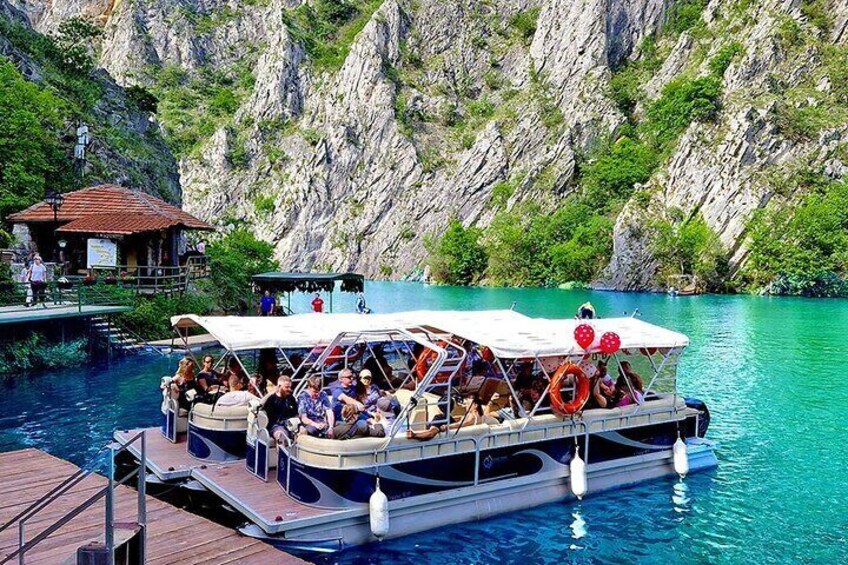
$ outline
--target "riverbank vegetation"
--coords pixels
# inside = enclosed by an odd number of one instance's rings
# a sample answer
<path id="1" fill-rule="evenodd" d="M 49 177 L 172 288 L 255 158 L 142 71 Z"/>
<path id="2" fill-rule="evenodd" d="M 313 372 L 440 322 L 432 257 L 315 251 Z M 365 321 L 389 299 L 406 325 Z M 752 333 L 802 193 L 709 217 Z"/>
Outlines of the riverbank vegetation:
<path id="1" fill-rule="evenodd" d="M 87 360 L 86 339 L 78 339 L 62 343 L 51 343 L 42 335 L 38 333 L 32 333 L 27 338 L 6 343 L 0 345 L 0 374 L 11 374 L 63 367 L 71 367 L 83 364 Z"/>
<path id="2" fill-rule="evenodd" d="M 749 223 L 751 250 L 742 274 L 743 282 L 752 288 L 762 288 L 776 294 L 811 296 L 848 296 L 848 195 L 848 182 L 829 182 L 822 178 L 812 180 L 808 192 L 794 208 L 760 210 Z"/>

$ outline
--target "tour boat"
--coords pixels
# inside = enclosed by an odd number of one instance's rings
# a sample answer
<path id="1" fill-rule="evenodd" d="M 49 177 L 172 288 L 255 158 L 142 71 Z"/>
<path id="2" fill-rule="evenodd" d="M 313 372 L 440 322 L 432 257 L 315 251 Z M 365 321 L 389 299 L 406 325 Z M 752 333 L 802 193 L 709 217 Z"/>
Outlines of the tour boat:
<path id="1" fill-rule="evenodd" d="M 661 477 L 675 477 L 717 466 L 714 443 L 704 438 L 711 417 L 705 403 L 679 395 L 676 385 L 678 361 L 689 342 L 686 336 L 632 317 L 588 320 L 531 318 L 511 310 L 499 311 L 421 311 L 373 315 L 343 314 L 304 314 L 281 318 L 176 316 L 171 322 L 181 332 L 197 327 L 210 334 L 250 374 L 262 352 L 274 351 L 279 367 L 293 370 L 296 397 L 306 389 L 306 376 L 317 375 L 328 388 L 343 368 L 378 367 L 387 392 L 399 409 L 385 436 L 340 440 L 297 435 L 279 445 L 269 436 L 267 416 L 256 401 L 249 407 L 217 407 L 197 403 L 186 413 L 166 391 L 162 406 L 163 422 L 157 441 L 148 441 L 146 458 L 151 481 L 193 489 L 244 518 L 240 532 L 285 547 L 333 550 L 597 493 Z M 599 361 L 615 376 L 623 374 L 631 405 L 589 409 L 587 402 Z M 461 397 L 473 392 L 493 409 L 474 425 L 463 425 L 470 416 Z M 407 430 L 420 431 L 451 424 L 460 425 L 426 440 L 407 437 Z"/>

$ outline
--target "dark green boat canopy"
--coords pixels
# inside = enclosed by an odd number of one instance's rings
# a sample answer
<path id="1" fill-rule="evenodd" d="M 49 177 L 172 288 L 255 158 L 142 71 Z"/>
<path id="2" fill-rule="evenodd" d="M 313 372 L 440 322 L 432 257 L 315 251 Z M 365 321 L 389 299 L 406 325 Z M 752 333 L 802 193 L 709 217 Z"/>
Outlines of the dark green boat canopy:
<path id="1" fill-rule="evenodd" d="M 267 272 L 252 276 L 252 280 L 261 292 L 268 290 L 273 293 L 280 292 L 290 293 L 294 291 L 307 292 L 334 292 L 336 283 L 341 281 L 340 290 L 344 292 L 356 293 L 364 291 L 364 276 L 356 273 L 311 273 L 289 272 Z"/>

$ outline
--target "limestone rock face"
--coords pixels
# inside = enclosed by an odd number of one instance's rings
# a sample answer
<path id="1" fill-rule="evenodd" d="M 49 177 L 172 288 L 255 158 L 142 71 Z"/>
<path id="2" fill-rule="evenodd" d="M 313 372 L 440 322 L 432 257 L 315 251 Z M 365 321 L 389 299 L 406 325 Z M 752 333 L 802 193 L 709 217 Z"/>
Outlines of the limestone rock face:
<path id="1" fill-rule="evenodd" d="M 730 7 L 728 2 L 711 2 L 704 17 L 708 29 L 717 35 L 724 34 L 723 45 L 736 40 L 742 53 L 729 67 L 723 77 L 722 110 L 714 123 L 694 123 L 682 136 L 669 160 L 647 185 L 646 189 L 652 196 L 648 206 L 642 209 L 630 202 L 615 224 L 613 255 L 609 266 L 596 284 L 608 288 L 628 290 L 661 286 L 657 261 L 651 262 L 651 239 L 649 229 L 634 230 L 634 225 L 648 226 L 651 218 L 670 209 L 679 209 L 686 218 L 700 212 L 707 225 L 716 232 L 730 256 L 731 268 L 738 269 L 746 260 L 745 227 L 753 212 L 771 203 L 791 207 L 795 195 L 782 193 L 781 180 L 800 170 L 822 170 L 836 180 L 845 173 L 841 161 L 832 157 L 845 140 L 848 124 L 835 120 L 814 137 L 786 131 L 786 118 L 781 116 L 781 107 L 819 104 L 812 96 L 800 101 L 789 99 L 783 94 L 806 88 L 820 90 L 828 88 L 826 82 L 812 83 L 820 68 L 820 52 L 800 45 L 786 45 L 779 31 L 780 26 L 798 25 L 799 33 L 819 33 L 802 27 L 804 19 L 798 2 L 775 0 L 753 4 L 747 16 L 748 25 L 734 29 L 732 36 L 721 28 L 728 23 L 720 15 Z M 701 63 L 694 59 L 695 43 L 689 33 L 683 33 L 661 68 L 643 89 L 649 100 L 657 97 L 664 86 L 683 72 L 705 74 L 708 57 L 701 56 Z M 842 41 L 847 3 L 838 1 L 833 5 L 835 23 L 832 33 L 833 41 Z M 721 44 L 711 47 L 709 55 L 714 55 Z"/>
<path id="2" fill-rule="evenodd" d="M 70 14 L 89 14 L 104 26 L 99 62 L 121 85 L 158 86 L 156 73 L 175 68 L 195 78 L 233 67 L 248 71 L 250 86 L 226 121 L 178 160 L 185 208 L 205 219 L 223 224 L 235 219 L 249 221 L 258 235 L 272 242 L 285 269 L 349 269 L 384 278 L 418 277 L 424 268 L 426 238 L 439 234 L 454 216 L 467 225 L 487 226 L 498 212 L 533 201 L 549 212 L 580 187 L 580 168 L 598 142 L 624 127 L 628 119 L 610 97 L 610 80 L 625 64 L 644 60 L 643 47 L 659 36 L 659 62 L 640 86 L 634 117 L 639 118 L 672 80 L 707 75 L 711 59 L 734 41 L 739 51 L 723 74 L 721 108 L 713 121 L 694 123 L 684 132 L 635 200 L 625 204 L 614 225 L 612 260 L 596 285 L 625 290 L 660 288 L 658 261 L 653 257 L 651 221 L 673 207 L 689 217 L 700 213 L 731 253 L 734 267 L 745 262 L 745 225 L 752 212 L 777 199 L 792 202 L 792 195 L 777 194 L 768 179 L 800 165 L 821 165 L 835 179 L 846 169 L 834 152 L 845 138 L 845 124 L 829 124 L 811 138 L 787 134 L 785 105 L 812 105 L 817 101 L 784 96 L 792 89 L 826 92 L 831 86 L 824 78 L 808 85 L 820 67 L 822 54 L 803 45 L 812 36 L 840 45 L 848 42 L 848 1 L 827 2 L 832 23 L 825 32 L 814 29 L 799 0 L 766 0 L 741 4 L 733 0 L 711 0 L 694 28 L 675 34 L 665 34 L 676 0 L 384 0 L 372 13 L 373 4 L 355 1 L 360 11 L 335 38 L 321 38 L 321 47 L 337 49 L 332 62 L 304 38 L 313 31 L 292 24 L 302 0 L 242 2 L 235 0 L 18 0 L 37 29 L 49 32 Z"/>

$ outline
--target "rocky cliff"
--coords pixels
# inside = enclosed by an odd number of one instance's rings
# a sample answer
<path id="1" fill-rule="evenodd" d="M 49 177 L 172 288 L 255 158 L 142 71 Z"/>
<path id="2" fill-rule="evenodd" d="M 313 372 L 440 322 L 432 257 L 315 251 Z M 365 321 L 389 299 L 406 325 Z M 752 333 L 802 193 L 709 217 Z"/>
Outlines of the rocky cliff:
<path id="1" fill-rule="evenodd" d="M 351 0 L 347 2 L 283 0 L 224 1 L 220 0 L 29 0 L 20 4 L 36 28 L 48 33 L 69 14 L 86 13 L 104 26 L 99 63 L 122 85 L 141 85 L 158 94 L 161 120 L 179 155 L 180 180 L 187 210 L 211 221 L 247 220 L 261 237 L 273 242 L 286 268 L 352 270 L 379 277 L 404 278 L 420 273 L 426 254 L 423 244 L 456 216 L 466 225 L 488 226 L 496 214 L 530 200 L 551 211 L 582 189 L 582 170 L 599 146 L 642 119 L 670 82 L 720 72 L 720 106 L 707 121 L 693 121 L 671 144 L 646 182 L 633 187 L 633 198 L 616 207 L 612 254 L 596 285 L 620 289 L 654 288 L 661 283 L 662 266 L 653 249 L 652 219 L 701 217 L 730 255 L 732 269 L 745 262 L 746 222 L 753 211 L 776 201 L 791 203 L 799 187 L 790 182 L 798 168 L 824 169 L 834 178 L 842 175 L 841 149 L 846 129 L 845 103 L 827 71 L 831 49 L 846 42 L 848 3 L 842 0 Z M 624 108 L 611 93 L 611 80 L 651 58 L 634 85 L 633 108 Z"/>

